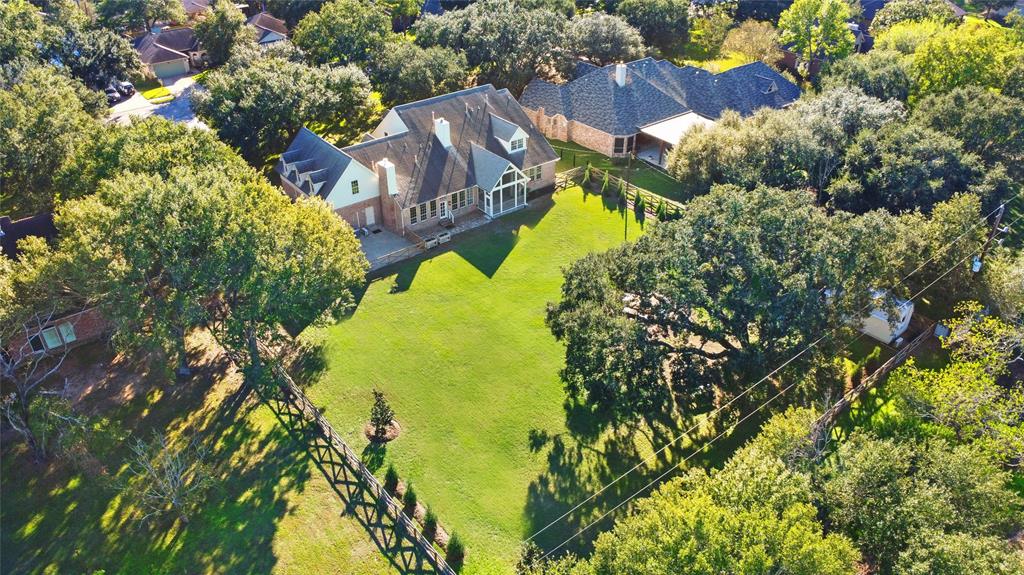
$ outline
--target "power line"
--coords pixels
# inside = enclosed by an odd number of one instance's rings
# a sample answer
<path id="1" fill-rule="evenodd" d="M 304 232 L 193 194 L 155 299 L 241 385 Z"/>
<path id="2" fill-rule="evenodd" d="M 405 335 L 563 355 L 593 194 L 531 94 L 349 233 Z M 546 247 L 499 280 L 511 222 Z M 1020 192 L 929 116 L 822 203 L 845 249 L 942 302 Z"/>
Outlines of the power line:
<path id="1" fill-rule="evenodd" d="M 530 541 L 617 483 L 640 467 L 649 462 L 701 425 L 696 423 L 654 452 L 579 503 L 532 534 L 523 543 Z M 758 386 L 779 371 L 827 338 L 843 328 L 840 326 L 832 329 L 805 347 L 778 367 L 750 386 L 746 388 L 728 402 L 712 411 L 705 419 L 710 419 Z M 1004 208 L 1009 203 L 1024 195 L 1023 190 L 995 209 L 979 218 L 975 224 L 948 243 L 896 283 L 893 288 L 903 283 L 929 263 L 965 237 L 999 210 Z M 544 555 L 546 557 L 591 526 L 634 497 L 634 495 L 621 502 L 578 533 Z M 908 299 L 913 300 L 968 259 L 964 258 L 929 284 L 923 289 Z M 792 384 L 734 425 L 731 429 L 758 411 L 790 388 Z M 669 468 L 669 472 L 718 439 L 722 434 L 718 435 L 684 460 Z M 861 336 L 857 336 L 838 350 L 843 351 Z M 861 315 L 874 304 L 869 304 L 860 310 Z M 640 490 L 642 493 L 649 485 Z M 1011 225 L 1022 218 L 1017 218 Z M 974 256 L 975 252 L 966 257 Z"/>
<path id="2" fill-rule="evenodd" d="M 557 546 L 546 552 L 540 559 L 544 559 L 563 547 L 571 541 L 588 530 L 609 515 L 663 479 L 697 454 L 703 452 L 711 445 L 722 437 L 731 432 L 744 422 L 797 384 L 799 379 L 780 390 L 777 394 L 760 405 L 737 422 L 704 444 L 698 449 L 679 462 L 671 466 L 664 472 L 594 520 L 587 524 Z M 964 263 L 970 258 L 978 254 L 981 250 L 975 250 L 954 264 L 931 282 L 908 299 L 912 300 L 918 297 L 951 272 Z M 1024 216 L 1020 216 L 1007 225 L 1008 228 L 1024 218 Z M 843 346 L 843 350 L 862 336 L 858 336 Z M 812 425 L 817 425 L 825 416 L 826 411 Z"/>

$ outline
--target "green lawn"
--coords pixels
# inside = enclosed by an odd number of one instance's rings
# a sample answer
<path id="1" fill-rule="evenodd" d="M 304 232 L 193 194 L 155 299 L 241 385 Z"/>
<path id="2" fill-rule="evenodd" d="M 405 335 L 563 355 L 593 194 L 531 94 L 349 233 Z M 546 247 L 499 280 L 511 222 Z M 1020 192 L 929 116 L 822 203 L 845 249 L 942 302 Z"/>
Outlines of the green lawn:
<path id="1" fill-rule="evenodd" d="M 370 284 L 352 317 L 330 327 L 307 330 L 302 339 L 322 347 L 322 370 L 307 392 L 343 436 L 381 474 L 392 463 L 404 479 L 411 480 L 421 501 L 434 508 L 442 525 L 459 533 L 467 543 L 468 556 L 464 573 L 511 573 L 520 541 L 651 452 L 651 442 L 660 447 L 675 428 L 609 431 L 589 409 L 568 407 L 559 374 L 565 351 L 544 326 L 545 304 L 559 298 L 562 267 L 591 251 L 604 250 L 638 234 L 640 226 L 630 217 L 628 233 L 620 213 L 608 209 L 599 196 L 584 196 L 578 187 L 535 200 L 530 210 L 507 216 L 486 227 L 455 238 L 452 250 L 400 265 Z M 585 521 L 618 502 L 656 475 L 656 470 L 644 468 L 539 538 L 538 543 L 549 549 L 569 536 Z M 364 432 L 375 387 L 387 394 L 402 428 L 401 436 L 381 450 L 369 448 Z M 721 461 L 720 452 L 701 461 Z"/>
<path id="2" fill-rule="evenodd" d="M 575 143 L 548 139 L 560 157 L 556 165 L 557 171 L 565 171 L 577 166 L 584 166 L 589 162 L 593 167 L 603 170 L 610 170 L 612 174 L 624 178 L 628 177 L 630 183 L 654 193 L 676 201 L 685 202 L 691 198 L 690 194 L 684 189 L 682 184 L 664 172 L 654 168 L 638 160 L 627 161 L 623 159 L 613 159 Z"/>
<path id="3" fill-rule="evenodd" d="M 239 380 L 217 378 L 224 366 L 221 358 L 212 359 L 193 382 L 179 384 L 158 373 L 138 375 L 139 366 L 108 370 L 111 358 L 101 344 L 83 348 L 76 365 L 98 383 L 79 407 L 144 437 L 154 430 L 166 429 L 176 438 L 187 432 L 197 434 L 212 451 L 209 461 L 219 479 L 187 526 L 168 521 L 149 529 L 130 519 L 137 510 L 119 497 L 116 486 L 125 476 L 119 470 L 127 454 L 126 441 L 92 441 L 98 462 L 84 467 L 60 461 L 40 465 L 30 459 L 19 442 L 5 440 L 0 487 L 0 573 L 88 574 L 103 568 L 107 574 L 206 573 L 341 573 L 383 575 L 395 572 L 357 521 L 344 514 L 344 507 L 317 468 L 285 432 L 268 408 L 238 394 Z"/>

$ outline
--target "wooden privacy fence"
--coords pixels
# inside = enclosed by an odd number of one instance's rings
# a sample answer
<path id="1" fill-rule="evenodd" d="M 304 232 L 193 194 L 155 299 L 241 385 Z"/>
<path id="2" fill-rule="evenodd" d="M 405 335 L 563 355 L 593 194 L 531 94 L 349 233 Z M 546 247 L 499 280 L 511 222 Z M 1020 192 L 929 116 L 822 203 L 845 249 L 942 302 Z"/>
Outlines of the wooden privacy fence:
<path id="1" fill-rule="evenodd" d="M 637 197 L 643 197 L 645 212 L 654 217 L 659 203 L 664 202 L 668 209 L 676 209 L 683 210 L 685 205 L 637 186 L 609 172 L 607 175 L 609 180 L 608 193 L 617 195 L 620 188 L 624 186 L 627 204 L 630 209 L 635 207 Z M 578 166 L 569 170 L 556 174 L 556 189 L 564 189 L 573 185 L 583 184 L 583 177 L 586 170 L 585 166 Z M 590 173 L 590 185 L 601 185 L 605 176 L 606 171 L 591 166 Z"/>
<path id="2" fill-rule="evenodd" d="M 901 348 L 895 355 L 866 377 L 856 386 L 844 394 L 842 398 L 826 410 L 819 419 L 812 431 L 813 444 L 819 453 L 823 452 L 828 436 L 839 417 L 849 409 L 852 404 L 870 390 L 890 372 L 897 367 L 903 364 L 913 352 L 933 335 L 936 323 L 931 321 L 925 329 L 906 345 Z"/>
<path id="3" fill-rule="evenodd" d="M 455 575 L 455 571 L 404 511 L 400 502 L 387 491 L 354 451 L 350 448 L 282 367 L 275 364 L 273 371 L 275 379 L 272 385 L 256 390 L 261 398 L 275 413 L 288 430 L 300 440 L 312 455 L 334 489 L 346 502 L 348 507 L 368 530 L 382 551 L 388 551 L 393 562 L 396 558 L 404 573 L 437 573 L 443 575 Z"/>

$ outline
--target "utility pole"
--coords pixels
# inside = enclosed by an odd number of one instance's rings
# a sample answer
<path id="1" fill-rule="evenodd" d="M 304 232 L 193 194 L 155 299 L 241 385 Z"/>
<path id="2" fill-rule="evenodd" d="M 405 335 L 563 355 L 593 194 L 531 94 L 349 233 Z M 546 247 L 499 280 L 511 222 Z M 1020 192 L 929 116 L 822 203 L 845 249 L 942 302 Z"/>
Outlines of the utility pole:
<path id="1" fill-rule="evenodd" d="M 996 235 L 1000 231 L 999 227 L 1003 216 L 1005 212 L 1005 204 L 1001 204 L 998 209 L 988 237 L 979 255 L 975 257 L 972 266 L 972 271 L 976 273 L 980 272 L 985 257 L 990 246 Z"/>

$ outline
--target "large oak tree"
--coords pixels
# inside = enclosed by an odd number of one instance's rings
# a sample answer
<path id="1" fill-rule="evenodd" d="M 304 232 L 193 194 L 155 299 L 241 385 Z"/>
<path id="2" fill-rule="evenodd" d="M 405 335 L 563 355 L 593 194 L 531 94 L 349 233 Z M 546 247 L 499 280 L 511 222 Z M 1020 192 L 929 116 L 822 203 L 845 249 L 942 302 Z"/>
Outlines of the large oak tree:
<path id="1" fill-rule="evenodd" d="M 859 317 L 869 304 L 869 289 L 883 285 L 892 265 L 881 246 L 890 224 L 886 218 L 857 218 L 840 213 L 830 217 L 814 204 L 813 193 L 759 187 L 750 192 L 731 186 L 718 186 L 708 195 L 693 200 L 678 221 L 659 224 L 637 241 L 604 253 L 588 255 L 567 268 L 560 302 L 548 306 L 547 322 L 555 336 L 566 344 L 564 380 L 571 396 L 607 407 L 624 419 L 656 413 L 673 403 L 678 411 L 691 411 L 694 401 L 708 398 L 715 390 L 728 395 L 759 379 L 823 335 L 844 325 L 844 318 Z M 826 338 L 776 374 L 780 381 L 816 372 L 827 387 L 830 360 L 841 337 Z"/>

